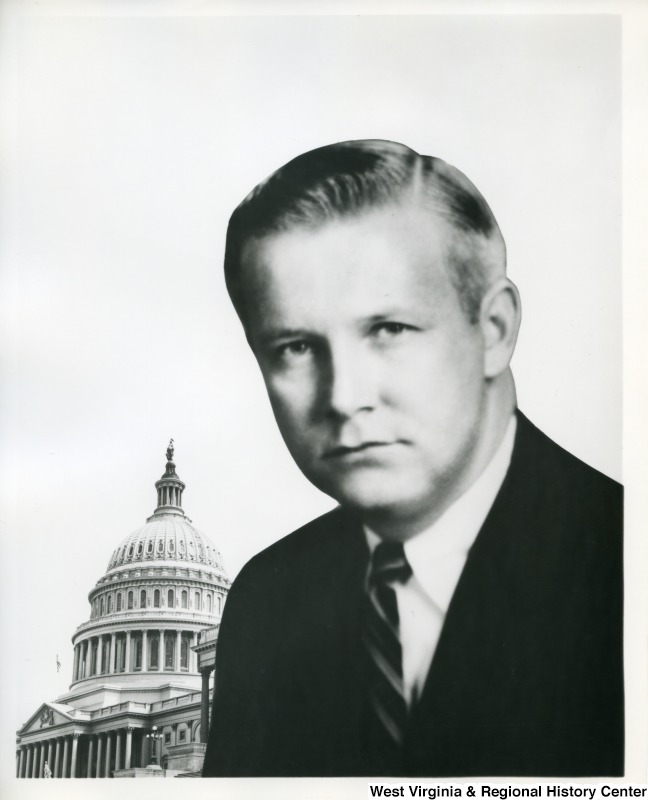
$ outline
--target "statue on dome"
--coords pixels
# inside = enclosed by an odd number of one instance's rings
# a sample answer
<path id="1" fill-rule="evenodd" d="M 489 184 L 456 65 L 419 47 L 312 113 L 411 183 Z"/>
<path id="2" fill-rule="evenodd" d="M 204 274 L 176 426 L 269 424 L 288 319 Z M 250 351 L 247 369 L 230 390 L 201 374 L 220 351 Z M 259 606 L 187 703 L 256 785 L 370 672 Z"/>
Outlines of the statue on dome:
<path id="1" fill-rule="evenodd" d="M 167 461 L 172 461 L 174 453 L 174 441 L 172 437 L 169 442 L 169 445 L 166 452 Z"/>

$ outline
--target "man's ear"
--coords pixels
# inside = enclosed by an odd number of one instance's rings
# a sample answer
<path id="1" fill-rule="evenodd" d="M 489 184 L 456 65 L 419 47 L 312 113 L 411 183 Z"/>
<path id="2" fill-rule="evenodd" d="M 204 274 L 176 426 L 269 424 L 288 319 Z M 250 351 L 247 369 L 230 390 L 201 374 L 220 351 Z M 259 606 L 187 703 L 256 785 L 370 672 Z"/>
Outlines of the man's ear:
<path id="1" fill-rule="evenodd" d="M 483 333 L 485 349 L 484 356 L 484 375 L 488 378 L 495 378 L 507 369 L 515 349 L 521 318 L 521 306 L 519 293 L 516 286 L 507 278 L 500 278 L 489 288 L 482 301 L 480 312 L 480 325 Z"/>

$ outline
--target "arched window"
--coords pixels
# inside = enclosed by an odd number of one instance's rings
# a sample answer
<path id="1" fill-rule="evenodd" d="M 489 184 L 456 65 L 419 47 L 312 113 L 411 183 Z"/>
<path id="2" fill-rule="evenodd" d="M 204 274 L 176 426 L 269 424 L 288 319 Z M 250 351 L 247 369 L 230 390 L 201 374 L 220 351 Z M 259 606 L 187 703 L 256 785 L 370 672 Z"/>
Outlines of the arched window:
<path id="1" fill-rule="evenodd" d="M 128 610 L 133 609 L 134 603 L 134 598 L 133 591 L 129 591 L 128 594 L 128 598 L 127 602 L 128 606 Z"/>
<path id="2" fill-rule="evenodd" d="M 165 669 L 173 669 L 175 665 L 174 664 L 174 638 L 170 636 L 165 636 Z"/>
<path id="3" fill-rule="evenodd" d="M 108 673 L 109 667 L 109 659 L 110 651 L 109 642 L 104 641 L 102 652 L 102 673 Z"/>
<path id="4" fill-rule="evenodd" d="M 194 596 L 194 609 L 199 611 L 203 609 L 202 608 L 200 594 L 197 590 Z"/>
<path id="5" fill-rule="evenodd" d="M 118 592 L 116 598 L 116 610 L 117 612 L 121 611 L 122 607 L 122 596 L 121 592 Z"/>
<path id="6" fill-rule="evenodd" d="M 186 638 L 182 638 L 181 645 L 181 669 L 188 669 L 188 642 Z"/>
<path id="7" fill-rule="evenodd" d="M 175 607 L 175 600 L 173 588 L 168 590 L 167 601 L 167 605 L 170 609 Z"/>
<path id="8" fill-rule="evenodd" d="M 140 608 L 146 608 L 147 604 L 147 599 L 146 590 L 141 590 L 140 597 Z"/>
<path id="9" fill-rule="evenodd" d="M 97 643 L 93 641 L 91 645 L 91 665 L 90 674 L 93 675 L 97 673 L 97 660 L 98 648 Z"/>
<path id="10" fill-rule="evenodd" d="M 149 661 L 149 665 L 152 670 L 158 669 L 158 661 L 159 643 L 157 637 L 152 637 L 149 641 L 149 650 L 150 654 Z"/>
<path id="11" fill-rule="evenodd" d="M 151 554 L 153 551 L 153 541 L 151 540 L 150 539 L 147 543 L 147 554 Z"/>
<path id="12" fill-rule="evenodd" d="M 181 594 L 181 607 L 186 609 L 188 606 L 188 594 L 186 590 L 183 590 Z"/>
<path id="13" fill-rule="evenodd" d="M 208 613 L 212 613 L 212 599 L 211 594 L 207 594 L 207 609 Z"/>
<path id="14" fill-rule="evenodd" d="M 155 589 L 154 594 L 154 607 L 159 609 L 160 605 L 160 591 L 159 589 Z"/>
<path id="15" fill-rule="evenodd" d="M 112 594 L 108 596 L 107 609 L 107 613 L 112 613 L 113 605 L 113 598 Z"/>
<path id="16" fill-rule="evenodd" d="M 139 636 L 135 641 L 134 667 L 135 670 L 141 670 L 142 664 L 142 640 Z"/>
<path id="17" fill-rule="evenodd" d="M 104 605 L 104 598 L 102 595 L 100 603 L 100 611 L 101 615 L 103 615 L 105 606 Z"/>

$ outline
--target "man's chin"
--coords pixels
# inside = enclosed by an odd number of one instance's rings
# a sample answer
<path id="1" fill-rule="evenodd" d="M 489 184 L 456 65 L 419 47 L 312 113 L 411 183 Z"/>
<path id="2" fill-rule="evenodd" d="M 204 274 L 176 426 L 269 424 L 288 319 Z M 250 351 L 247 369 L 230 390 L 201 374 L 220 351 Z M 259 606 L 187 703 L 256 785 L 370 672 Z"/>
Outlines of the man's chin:
<path id="1" fill-rule="evenodd" d="M 410 487 L 397 487 L 393 481 L 382 482 L 356 481 L 343 484 L 320 484 L 318 487 L 344 507 L 353 511 L 368 521 L 373 518 L 378 518 L 382 516 L 396 519 L 401 518 L 406 519 L 417 513 L 421 506 L 428 504 L 422 501 L 421 493 L 413 493 Z"/>

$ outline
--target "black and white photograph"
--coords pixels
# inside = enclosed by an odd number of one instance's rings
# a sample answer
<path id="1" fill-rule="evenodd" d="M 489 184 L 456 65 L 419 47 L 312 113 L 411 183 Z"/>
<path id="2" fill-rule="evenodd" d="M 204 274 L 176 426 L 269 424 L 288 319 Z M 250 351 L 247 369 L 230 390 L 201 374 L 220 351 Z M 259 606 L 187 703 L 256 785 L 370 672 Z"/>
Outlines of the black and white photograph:
<path id="1" fill-rule="evenodd" d="M 534 4 L 465 3 L 454 13 L 446 3 L 316 5 L 311 11 L 277 3 L 28 2 L 3 5 L 0 225 L 1 425 L 2 634 L 0 796 L 39 797 L 29 779 L 68 780 L 57 796 L 92 796 L 111 784 L 70 783 L 68 779 L 165 778 L 159 791 L 174 796 L 190 777 L 199 796 L 365 797 L 368 781 L 646 783 L 648 776 L 646 469 L 645 202 L 647 169 L 639 101 L 648 15 L 639 3 L 589 3 L 570 13 Z"/>

